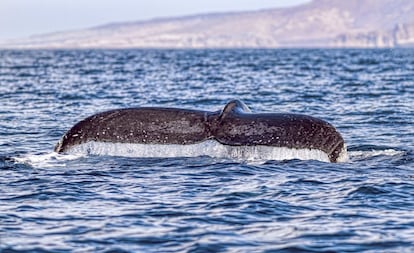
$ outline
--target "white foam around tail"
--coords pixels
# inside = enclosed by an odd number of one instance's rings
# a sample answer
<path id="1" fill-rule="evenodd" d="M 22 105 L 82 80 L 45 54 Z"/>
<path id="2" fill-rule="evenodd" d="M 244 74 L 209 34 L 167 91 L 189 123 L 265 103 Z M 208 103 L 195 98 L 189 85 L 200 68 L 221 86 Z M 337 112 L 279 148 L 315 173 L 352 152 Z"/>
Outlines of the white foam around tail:
<path id="1" fill-rule="evenodd" d="M 166 145 L 158 144 L 143 144 L 96 142 L 90 142 L 72 147 L 69 151 L 70 154 L 83 154 L 119 156 L 132 157 L 141 157 L 145 158 L 152 157 L 188 157 L 209 156 L 215 158 L 222 158 L 239 159 L 248 161 L 261 160 L 289 160 L 293 159 L 308 160 L 316 160 L 329 162 L 328 155 L 322 151 L 315 149 L 294 149 L 281 147 L 261 146 L 231 146 L 221 144 L 214 140 L 210 140 L 201 143 L 185 145 L 171 144 Z"/>
<path id="2" fill-rule="evenodd" d="M 59 154 L 55 152 L 50 152 L 52 153 L 38 154 L 30 154 L 24 155 L 20 157 L 13 157 L 12 159 L 17 162 L 20 163 L 27 164 L 34 167 L 38 168 L 57 167 L 61 167 L 66 166 L 66 161 L 68 161 L 78 159 L 85 155 L 83 154 L 73 154 L 65 155 Z"/>
<path id="3" fill-rule="evenodd" d="M 355 161 L 362 160 L 373 157 L 382 156 L 388 156 L 388 157 L 404 155 L 405 153 L 405 151 L 390 149 L 386 149 L 382 150 L 378 150 L 360 151 L 350 151 L 349 153 L 350 159 Z"/>

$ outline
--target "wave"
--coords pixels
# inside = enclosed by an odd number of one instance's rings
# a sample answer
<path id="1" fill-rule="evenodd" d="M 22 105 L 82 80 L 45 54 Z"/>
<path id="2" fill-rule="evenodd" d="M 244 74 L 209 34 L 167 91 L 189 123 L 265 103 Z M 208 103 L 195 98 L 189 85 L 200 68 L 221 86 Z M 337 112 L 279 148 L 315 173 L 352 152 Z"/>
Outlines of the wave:
<path id="1" fill-rule="evenodd" d="M 357 150 L 352 150 L 347 152 L 351 161 L 359 161 L 368 159 L 376 157 L 396 157 L 405 155 L 407 152 L 402 150 L 398 150 L 393 148 L 387 147 L 366 146 L 362 146 L 357 148 Z"/>

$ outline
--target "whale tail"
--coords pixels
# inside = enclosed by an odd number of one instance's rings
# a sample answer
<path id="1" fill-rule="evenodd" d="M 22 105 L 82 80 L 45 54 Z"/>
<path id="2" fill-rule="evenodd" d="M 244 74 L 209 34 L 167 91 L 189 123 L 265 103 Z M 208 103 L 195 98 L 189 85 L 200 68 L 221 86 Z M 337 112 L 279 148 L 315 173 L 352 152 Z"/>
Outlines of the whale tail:
<path id="1" fill-rule="evenodd" d="M 74 125 L 61 139 L 55 147 L 55 151 L 60 153 L 65 152 L 77 145 L 90 142 L 130 143 L 141 144 L 172 144 L 185 145 L 196 144 L 208 140 L 214 140 L 224 145 L 235 146 L 265 146 L 295 149 L 302 149 L 319 150 L 327 154 L 331 162 L 342 161 L 346 155 L 346 148 L 344 140 L 337 130 L 330 124 L 322 120 L 309 116 L 297 114 L 263 113 L 251 113 L 250 109 L 242 102 L 238 100 L 233 100 L 226 104 L 222 111 L 215 112 L 170 108 L 133 108 L 113 110 L 96 114 L 85 119 Z"/>

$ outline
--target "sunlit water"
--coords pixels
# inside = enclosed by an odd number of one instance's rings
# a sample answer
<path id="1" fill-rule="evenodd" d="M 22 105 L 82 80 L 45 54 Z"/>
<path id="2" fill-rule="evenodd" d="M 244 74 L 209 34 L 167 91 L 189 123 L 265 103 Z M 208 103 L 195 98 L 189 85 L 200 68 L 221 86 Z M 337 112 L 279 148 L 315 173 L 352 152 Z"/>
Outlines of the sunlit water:
<path id="1" fill-rule="evenodd" d="M 90 51 L 0 51 L 0 252 L 311 252 L 414 252 L 414 49 L 395 50 L 188 50 L 176 51 L 160 50 Z M 293 160 L 275 161 L 263 159 L 260 152 L 251 159 L 212 158 L 208 156 L 152 158 L 83 154 L 58 155 L 52 152 L 54 145 L 71 126 L 80 120 L 95 113 L 116 108 L 147 106 L 164 106 L 219 111 L 229 100 L 241 99 L 255 112 L 281 112 L 306 114 L 321 118 L 333 124 L 343 136 L 348 146 L 349 162 L 336 164 L 310 160 Z"/>

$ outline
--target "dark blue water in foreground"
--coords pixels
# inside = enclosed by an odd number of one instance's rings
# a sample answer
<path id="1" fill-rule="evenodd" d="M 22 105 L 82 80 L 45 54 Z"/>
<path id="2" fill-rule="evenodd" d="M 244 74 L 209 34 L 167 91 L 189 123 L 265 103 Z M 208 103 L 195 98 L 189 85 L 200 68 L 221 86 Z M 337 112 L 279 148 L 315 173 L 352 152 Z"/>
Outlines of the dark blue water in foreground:
<path id="1" fill-rule="evenodd" d="M 414 252 L 414 50 L 288 50 L 92 51 L 0 51 L 0 252 L 328 252 Z M 156 158 L 150 159 L 101 156 L 74 156 L 52 154 L 53 147 L 63 133 L 80 120 L 94 113 L 115 108 L 145 106 L 162 106 L 219 110 L 228 100 L 240 98 L 255 112 L 286 112 L 307 114 L 325 119 L 337 127 L 347 142 L 350 158 L 349 163 L 335 164 L 312 161 L 274 161 L 246 163 L 205 157 L 191 158 Z"/>

